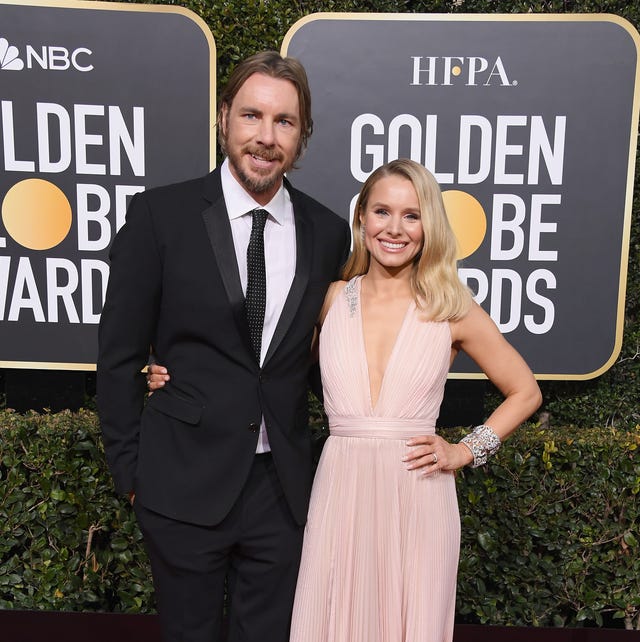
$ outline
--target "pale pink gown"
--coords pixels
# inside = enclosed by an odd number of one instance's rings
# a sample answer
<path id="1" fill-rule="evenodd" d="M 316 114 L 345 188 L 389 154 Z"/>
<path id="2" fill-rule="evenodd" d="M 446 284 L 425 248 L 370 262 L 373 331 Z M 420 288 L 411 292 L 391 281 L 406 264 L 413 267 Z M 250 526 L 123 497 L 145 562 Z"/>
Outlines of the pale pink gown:
<path id="1" fill-rule="evenodd" d="M 451 341 L 449 323 L 424 322 L 414 304 L 410 304 L 397 338 L 383 380 L 376 406 L 372 406 L 359 300 L 360 278 L 355 278 L 337 296 L 325 320 L 320 339 L 320 356 L 326 409 L 331 433 L 324 447 L 313 488 L 292 620 L 291 642 L 451 642 L 453 634 L 457 567 L 459 554 L 460 525 L 453 473 L 438 473 L 426 478 L 415 471 L 407 471 L 402 459 L 408 449 L 404 441 L 412 436 L 434 433 L 450 359 Z"/>

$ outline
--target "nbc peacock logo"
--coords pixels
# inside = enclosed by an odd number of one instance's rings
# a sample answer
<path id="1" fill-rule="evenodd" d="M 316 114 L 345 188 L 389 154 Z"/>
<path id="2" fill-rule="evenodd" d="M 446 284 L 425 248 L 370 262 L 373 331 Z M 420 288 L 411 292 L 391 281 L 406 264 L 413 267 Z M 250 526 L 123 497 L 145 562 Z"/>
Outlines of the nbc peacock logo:
<path id="1" fill-rule="evenodd" d="M 17 47 L 10 45 L 8 40 L 5 38 L 0 38 L 0 70 L 19 71 L 24 68 L 24 62 L 20 59 Z"/>
<path id="2" fill-rule="evenodd" d="M 39 68 L 43 70 L 57 72 L 65 71 L 76 72 L 91 72 L 94 68 L 91 59 L 93 52 L 85 46 L 71 49 L 58 45 L 40 45 L 25 44 L 23 55 L 21 59 L 19 48 L 11 44 L 6 37 L 0 37 L 0 70 L 15 71 L 30 70 Z"/>

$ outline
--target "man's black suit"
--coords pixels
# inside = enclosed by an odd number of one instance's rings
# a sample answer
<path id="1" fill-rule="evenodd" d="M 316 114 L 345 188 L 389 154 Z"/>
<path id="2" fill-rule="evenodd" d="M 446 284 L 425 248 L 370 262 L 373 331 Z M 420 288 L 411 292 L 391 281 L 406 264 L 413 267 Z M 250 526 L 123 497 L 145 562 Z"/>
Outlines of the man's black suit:
<path id="1" fill-rule="evenodd" d="M 218 169 L 203 178 L 151 190 L 133 197 L 126 223 L 116 237 L 111 250 L 111 273 L 101 322 L 98 368 L 98 404 L 107 458 L 119 493 L 133 492 L 144 509 L 180 522 L 209 527 L 220 524 L 236 504 L 254 465 L 259 426 L 264 415 L 275 470 L 293 519 L 299 526 L 305 522 L 311 483 L 310 443 L 307 420 L 307 379 L 312 331 L 329 283 L 337 278 L 348 251 L 349 231 L 346 222 L 284 181 L 293 205 L 297 246 L 295 276 L 262 367 L 257 362 L 250 342 L 244 298 Z M 145 403 L 144 377 L 139 373 L 148 360 L 150 345 L 158 362 L 168 367 L 172 380 Z"/>

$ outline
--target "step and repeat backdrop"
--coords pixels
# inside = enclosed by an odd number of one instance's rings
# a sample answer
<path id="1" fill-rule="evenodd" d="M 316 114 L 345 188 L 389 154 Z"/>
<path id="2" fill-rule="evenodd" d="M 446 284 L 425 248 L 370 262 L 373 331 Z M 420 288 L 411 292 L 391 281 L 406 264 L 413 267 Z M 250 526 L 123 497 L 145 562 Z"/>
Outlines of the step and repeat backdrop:
<path id="1" fill-rule="evenodd" d="M 586 379 L 604 372 L 615 360 L 621 347 L 638 116 L 638 32 L 624 20 L 610 15 L 498 15 L 313 14 L 296 23 L 284 38 L 282 52 L 299 58 L 307 69 L 312 90 L 315 131 L 300 169 L 291 173 L 292 182 L 348 219 L 361 185 L 376 167 L 397 157 L 410 157 L 432 170 L 443 189 L 447 210 L 459 242 L 460 276 L 540 378 Z M 54 0 L 28 3 L 0 0 L 0 367 L 92 370 L 95 366 L 98 324 L 108 277 L 108 248 L 123 221 L 130 195 L 149 187 L 202 175 L 215 165 L 215 45 L 207 25 L 191 12 L 177 7 Z M 454 363 L 453 378 L 479 377 L 475 364 L 463 357 Z"/>

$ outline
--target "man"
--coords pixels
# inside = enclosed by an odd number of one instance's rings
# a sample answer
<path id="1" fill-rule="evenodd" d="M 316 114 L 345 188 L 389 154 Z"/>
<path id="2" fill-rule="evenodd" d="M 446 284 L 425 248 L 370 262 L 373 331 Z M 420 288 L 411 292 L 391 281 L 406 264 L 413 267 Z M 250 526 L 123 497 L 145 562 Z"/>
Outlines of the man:
<path id="1" fill-rule="evenodd" d="M 309 88 L 303 67 L 295 60 L 266 51 L 238 64 L 222 94 L 218 115 L 219 135 L 226 159 L 221 168 L 200 179 L 150 190 L 135 197 L 111 250 L 111 274 L 101 322 L 98 367 L 98 403 L 106 452 L 117 490 L 130 495 L 149 551 L 163 632 L 167 641 L 212 642 L 220 639 L 225 577 L 229 597 L 228 640 L 286 642 L 311 482 L 306 386 L 313 330 L 328 284 L 337 278 L 348 251 L 349 233 L 346 222 L 290 185 L 284 175 L 301 155 L 312 129 Z M 171 380 L 144 405 L 143 369 L 151 347 L 158 361 L 171 371 Z"/>

